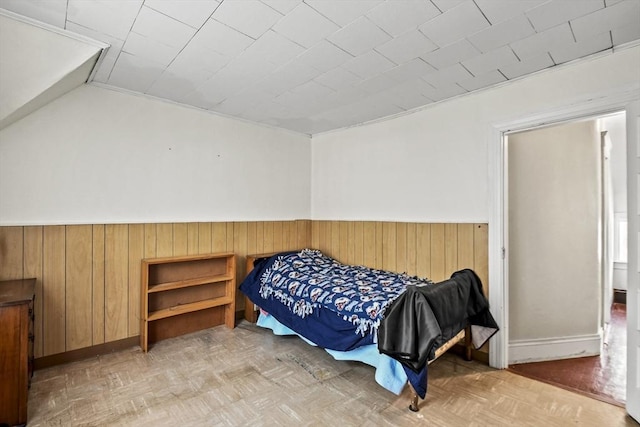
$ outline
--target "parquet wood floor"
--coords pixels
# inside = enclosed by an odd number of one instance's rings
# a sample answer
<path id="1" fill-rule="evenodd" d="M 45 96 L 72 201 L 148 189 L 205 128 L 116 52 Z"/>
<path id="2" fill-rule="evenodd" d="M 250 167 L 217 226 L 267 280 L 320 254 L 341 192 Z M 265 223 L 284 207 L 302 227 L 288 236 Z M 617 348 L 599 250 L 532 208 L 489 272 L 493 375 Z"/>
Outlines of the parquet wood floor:
<path id="1" fill-rule="evenodd" d="M 156 343 L 146 355 L 137 347 L 87 360 L 36 371 L 29 394 L 29 427 L 46 426 L 234 426 L 238 425 L 267 426 L 277 425 L 314 426 L 401 426 L 418 425 L 441 426 L 636 426 L 635 422 L 625 415 L 624 409 L 508 372 L 495 370 L 476 362 L 467 362 L 454 355 L 446 355 L 430 366 L 429 392 L 418 413 L 408 411 L 409 391 L 397 397 L 375 383 L 373 368 L 354 362 L 335 361 L 326 352 L 308 345 L 296 337 L 278 337 L 249 323 L 242 322 L 232 331 L 223 326 Z"/>
<path id="2" fill-rule="evenodd" d="M 509 369 L 516 373 L 554 385 L 579 392 L 591 397 L 622 406 L 624 406 L 626 399 L 626 374 L 627 370 L 626 349 L 626 305 L 614 303 L 611 308 L 611 320 L 604 330 L 602 353 L 597 356 L 520 364 L 510 366 Z"/>

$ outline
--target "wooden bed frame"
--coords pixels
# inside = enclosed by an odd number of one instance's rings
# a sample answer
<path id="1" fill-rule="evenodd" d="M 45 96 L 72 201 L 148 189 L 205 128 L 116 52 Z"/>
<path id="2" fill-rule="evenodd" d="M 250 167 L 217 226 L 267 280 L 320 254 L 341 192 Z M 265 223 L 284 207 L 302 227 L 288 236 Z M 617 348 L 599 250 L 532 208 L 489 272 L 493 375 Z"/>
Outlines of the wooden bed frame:
<path id="1" fill-rule="evenodd" d="M 464 340 L 464 359 L 468 361 L 472 360 L 472 348 L 470 327 L 468 326 L 462 330 L 455 336 L 436 349 L 434 358 L 427 363 L 431 364 L 447 351 L 455 345 Z M 252 323 L 257 323 L 258 311 L 252 301 L 246 296 L 244 296 L 245 300 L 244 319 Z M 246 260 L 246 273 L 247 275 L 254 269 L 254 264 L 257 259 L 270 257 L 280 252 L 274 252 L 276 253 L 256 254 L 247 255 Z M 419 397 L 417 393 L 413 388 L 410 383 L 408 383 L 411 393 L 411 400 L 408 408 L 415 413 L 419 410 Z"/>

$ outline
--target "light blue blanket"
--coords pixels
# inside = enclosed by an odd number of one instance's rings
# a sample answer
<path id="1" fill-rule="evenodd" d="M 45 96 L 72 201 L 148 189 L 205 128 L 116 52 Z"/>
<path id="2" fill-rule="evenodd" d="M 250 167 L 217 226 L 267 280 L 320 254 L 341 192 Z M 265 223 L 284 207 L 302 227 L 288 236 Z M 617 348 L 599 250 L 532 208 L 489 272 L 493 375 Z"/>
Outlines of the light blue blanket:
<path id="1" fill-rule="evenodd" d="M 376 344 L 362 346 L 350 351 L 340 351 L 325 349 L 335 360 L 341 360 L 358 361 L 369 365 L 376 368 L 375 375 L 375 379 L 378 384 L 397 395 L 400 394 L 407 383 L 407 376 L 401 364 L 397 361 L 379 352 Z M 315 346 L 317 345 L 310 341 L 279 322 L 271 315 L 261 312 L 257 322 L 258 326 L 270 329 L 277 335 L 297 335 L 309 344 Z"/>

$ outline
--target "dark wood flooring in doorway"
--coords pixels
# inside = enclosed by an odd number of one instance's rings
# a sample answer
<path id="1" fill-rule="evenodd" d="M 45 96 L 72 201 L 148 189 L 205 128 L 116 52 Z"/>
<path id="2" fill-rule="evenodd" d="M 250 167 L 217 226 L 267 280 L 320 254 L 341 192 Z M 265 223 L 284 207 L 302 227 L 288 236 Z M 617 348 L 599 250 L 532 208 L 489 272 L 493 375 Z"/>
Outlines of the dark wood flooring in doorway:
<path id="1" fill-rule="evenodd" d="M 601 355 L 597 356 L 513 365 L 509 366 L 510 371 L 569 390 L 578 392 L 609 403 L 624 406 L 626 391 L 626 304 L 613 303 L 611 313 L 611 321 L 604 330 L 603 349 Z"/>

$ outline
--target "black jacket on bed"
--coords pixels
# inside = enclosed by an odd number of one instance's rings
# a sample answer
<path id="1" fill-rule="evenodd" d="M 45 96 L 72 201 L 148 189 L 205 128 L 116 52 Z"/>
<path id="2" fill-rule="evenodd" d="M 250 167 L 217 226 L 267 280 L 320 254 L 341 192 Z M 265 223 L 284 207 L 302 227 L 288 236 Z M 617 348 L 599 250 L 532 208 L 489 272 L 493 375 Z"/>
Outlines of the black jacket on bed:
<path id="1" fill-rule="evenodd" d="M 473 344 L 477 349 L 500 329 L 489 311 L 488 302 L 482 291 L 482 283 L 474 271 L 467 269 L 452 273 L 450 279 L 435 284 L 422 286 L 411 286 L 387 308 L 383 321 L 378 330 L 378 345 L 380 352 L 389 355 L 417 373 L 433 358 L 436 349 L 467 325 L 474 325 L 481 328 L 472 328 Z"/>

